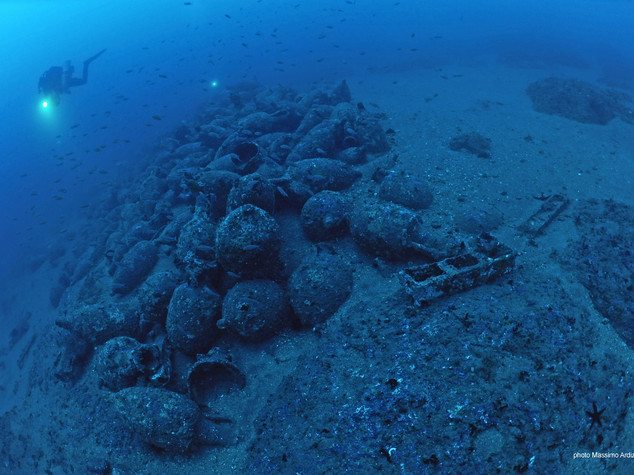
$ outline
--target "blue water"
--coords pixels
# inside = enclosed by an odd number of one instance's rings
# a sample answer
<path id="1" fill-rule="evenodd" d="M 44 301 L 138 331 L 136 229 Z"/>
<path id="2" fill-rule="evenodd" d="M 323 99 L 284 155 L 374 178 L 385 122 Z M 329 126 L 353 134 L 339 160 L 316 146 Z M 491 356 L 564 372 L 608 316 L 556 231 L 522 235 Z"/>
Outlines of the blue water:
<path id="1" fill-rule="evenodd" d="M 549 70 L 564 67 L 588 70 L 608 84 L 625 89 L 634 89 L 633 0 L 400 0 L 292 1 L 132 0 L 124 1 L 4 0 L 0 2 L 0 195 L 0 294 L 12 287 L 15 275 L 29 274 L 34 259 L 65 243 L 83 227 L 89 227 L 111 193 L 116 193 L 143 168 L 153 148 L 168 132 L 222 94 L 226 86 L 247 80 L 270 85 L 285 84 L 302 91 L 314 84 L 330 84 L 352 76 L 359 79 L 381 73 L 458 64 L 473 65 L 495 60 L 511 67 Z M 83 60 L 105 48 L 106 52 L 91 64 L 88 83 L 62 96 L 60 106 L 43 108 L 36 86 L 41 73 L 70 59 L 79 73 Z M 5 335 L 14 326 L 16 315 L 0 313 L 0 331 Z"/>
<path id="2" fill-rule="evenodd" d="M 352 75 L 470 61 L 493 56 L 527 67 L 569 66 L 603 69 L 620 84 L 631 83 L 634 72 L 634 51 L 631 47 L 631 26 L 634 22 L 634 3 L 625 1 L 414 1 L 374 2 L 357 0 L 308 2 L 264 1 L 223 2 L 201 1 L 117 1 L 26 1 L 3 1 L 0 5 L 0 54 L 3 59 L 0 151 L 2 157 L 0 181 L 2 272 L 32 246 L 43 246 L 59 232 L 60 220 L 71 221 L 79 214 L 78 205 L 93 205 L 96 192 L 106 192 L 151 143 L 214 96 L 213 80 L 220 87 L 245 79 L 293 85 L 333 81 Z M 37 78 L 48 68 L 70 59 L 79 69 L 82 61 L 105 47 L 108 51 L 91 65 L 89 84 L 72 90 L 55 110 L 42 110 L 37 93 Z M 50 199 L 60 187 L 67 190 L 62 201 Z"/>

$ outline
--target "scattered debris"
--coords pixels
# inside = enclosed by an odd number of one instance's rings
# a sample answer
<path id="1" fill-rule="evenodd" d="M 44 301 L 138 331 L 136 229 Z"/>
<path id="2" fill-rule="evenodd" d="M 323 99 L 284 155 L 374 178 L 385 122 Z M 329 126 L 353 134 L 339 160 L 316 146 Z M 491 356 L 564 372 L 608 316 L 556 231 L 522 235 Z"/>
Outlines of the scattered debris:
<path id="1" fill-rule="evenodd" d="M 417 305 L 423 305 L 434 299 L 467 290 L 473 287 L 486 284 L 495 279 L 510 272 L 514 267 L 515 253 L 509 248 L 488 234 L 482 234 L 478 238 L 474 247 L 471 251 L 433 263 L 408 267 L 399 273 L 400 280 L 405 287 L 406 292 L 412 297 Z"/>
<path id="2" fill-rule="evenodd" d="M 569 199 L 560 194 L 554 194 L 545 199 L 539 210 L 529 217 L 523 224 L 519 226 L 519 230 L 532 237 L 535 237 L 543 233 L 546 227 L 551 224 L 554 219 L 566 208 L 569 203 Z"/>

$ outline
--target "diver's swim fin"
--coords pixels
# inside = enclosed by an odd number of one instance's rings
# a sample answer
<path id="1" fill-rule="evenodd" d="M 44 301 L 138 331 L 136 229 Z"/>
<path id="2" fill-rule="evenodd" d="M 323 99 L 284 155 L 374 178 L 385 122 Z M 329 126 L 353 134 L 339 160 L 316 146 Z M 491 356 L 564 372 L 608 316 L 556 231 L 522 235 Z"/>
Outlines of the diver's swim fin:
<path id="1" fill-rule="evenodd" d="M 96 59 L 107 50 L 105 49 L 102 50 L 93 56 L 84 61 L 85 64 L 89 63 Z"/>
<path id="2" fill-rule="evenodd" d="M 72 85 L 74 86 L 81 85 L 86 83 L 88 79 L 88 68 L 90 63 L 97 58 L 107 50 L 105 49 L 104 49 L 99 52 L 93 56 L 84 61 L 83 64 L 82 78 L 74 81 Z"/>

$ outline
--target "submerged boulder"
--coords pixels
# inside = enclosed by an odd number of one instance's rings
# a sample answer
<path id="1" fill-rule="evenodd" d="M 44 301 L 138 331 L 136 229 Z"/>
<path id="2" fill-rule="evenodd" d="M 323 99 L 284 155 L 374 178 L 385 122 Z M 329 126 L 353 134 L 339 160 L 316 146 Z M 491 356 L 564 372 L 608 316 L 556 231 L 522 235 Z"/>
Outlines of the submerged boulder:
<path id="1" fill-rule="evenodd" d="M 239 282 L 227 292 L 222 305 L 222 317 L 217 324 L 219 328 L 229 330 L 235 333 L 245 340 L 250 341 L 262 341 L 274 335 L 283 325 L 287 317 L 289 308 L 287 298 L 283 288 L 272 280 L 251 280 Z"/>
<path id="2" fill-rule="evenodd" d="M 253 276 L 261 276 L 270 275 L 278 266 L 278 256 L 281 246 L 280 230 L 274 218 L 267 212 L 251 204 L 245 204 L 229 213 L 218 227 L 216 237 L 216 251 L 218 260 L 224 269 L 235 274 Z"/>
<path id="3" fill-rule="evenodd" d="M 449 148 L 454 151 L 465 151 L 474 155 L 480 158 L 491 158 L 491 140 L 477 132 L 471 132 L 457 135 L 452 138 L 449 143 Z"/>
<path id="4" fill-rule="evenodd" d="M 123 306 L 119 307 L 97 303 L 98 304 L 82 305 L 69 311 L 61 318 L 55 321 L 57 325 L 69 331 L 80 338 L 89 342 L 94 345 L 99 345 L 114 337 L 121 336 L 136 336 L 139 326 L 139 318 L 136 314 L 128 308 Z"/>
<path id="5" fill-rule="evenodd" d="M 550 77 L 532 83 L 527 87 L 526 92 L 533 104 L 534 109 L 539 112 L 563 117 L 583 123 L 605 125 L 617 117 L 628 123 L 634 123 L 634 116 L 632 112 L 632 98 L 626 94 L 612 89 L 604 89 L 582 80 L 576 79 L 567 79 Z"/>
<path id="6" fill-rule="evenodd" d="M 316 194 L 306 201 L 301 212 L 301 221 L 303 229 L 307 237 L 313 241 L 322 241 L 336 238 L 345 234 L 348 230 L 348 216 L 350 206 L 347 199 L 338 192 L 330 191 L 323 191 Z"/>
<path id="7" fill-rule="evenodd" d="M 142 344 L 133 338 L 123 336 L 111 339 L 97 348 L 94 359 L 94 368 L 103 387 L 114 391 L 135 385 L 144 374 L 150 372 L 152 363 L 157 358 L 153 357 L 154 347 Z"/>
<path id="8" fill-rule="evenodd" d="M 381 184 L 379 191 L 379 195 L 381 198 L 416 210 L 428 208 L 433 201 L 433 196 L 430 188 L 426 183 L 416 176 L 401 172 L 391 172 L 386 176 Z"/>
<path id="9" fill-rule="evenodd" d="M 331 155 L 336 149 L 338 127 L 336 122 L 331 120 L 325 120 L 315 126 L 302 137 L 289 154 L 287 158 L 287 162 L 295 162 L 309 157 L 326 156 Z"/>
<path id="10" fill-rule="evenodd" d="M 437 236 L 433 234 L 419 214 L 405 207 L 389 202 L 368 202 L 358 203 L 350 220 L 350 228 L 352 236 L 357 245 L 366 251 L 376 256 L 390 260 L 405 260 L 415 257 L 420 257 L 432 260 L 437 260 L 447 257 L 455 250 L 456 244 L 452 239 L 444 243 Z"/>
<path id="11" fill-rule="evenodd" d="M 113 293 L 126 294 L 130 292 L 140 284 L 153 268 L 158 259 L 158 249 L 152 242 L 147 240 L 138 242 L 127 252 L 117 267 L 113 280 Z"/>
<path id="12" fill-rule="evenodd" d="M 175 347 L 187 354 L 193 355 L 208 351 L 218 331 L 216 324 L 220 314 L 221 299 L 217 293 L 205 287 L 196 288 L 187 284 L 183 284 L 174 289 L 168 309 L 166 324 L 166 329 L 168 337 Z"/>
<path id="13" fill-rule="evenodd" d="M 353 280 L 352 269 L 346 262 L 337 255 L 322 251 L 317 255 L 307 257 L 293 273 L 289 279 L 288 290 L 291 303 L 294 312 L 304 326 L 311 327 L 323 323 L 331 317 L 348 297 L 352 289 Z"/>
<path id="14" fill-rule="evenodd" d="M 119 412 L 127 424 L 140 438 L 151 446 L 173 452 L 185 452 L 195 443 L 203 445 L 226 445 L 228 436 L 225 424 L 217 423 L 205 417 L 197 404 L 186 396 L 165 389 L 146 387 L 133 387 L 120 390 L 113 395 L 115 409 Z"/>

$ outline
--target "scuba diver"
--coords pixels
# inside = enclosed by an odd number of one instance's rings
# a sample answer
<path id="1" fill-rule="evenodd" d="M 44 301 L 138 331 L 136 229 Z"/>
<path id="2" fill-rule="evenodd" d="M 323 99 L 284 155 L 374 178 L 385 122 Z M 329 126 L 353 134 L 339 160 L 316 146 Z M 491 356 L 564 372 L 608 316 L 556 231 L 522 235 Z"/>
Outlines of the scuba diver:
<path id="1" fill-rule="evenodd" d="M 82 85 L 86 83 L 88 79 L 88 70 L 89 64 L 105 52 L 105 48 L 93 56 L 83 62 L 83 69 L 81 77 L 73 77 L 74 68 L 69 61 L 66 61 L 64 67 L 58 66 L 53 66 L 43 73 L 39 80 L 38 86 L 40 94 L 44 95 L 43 104 L 44 107 L 51 103 L 58 106 L 60 102 L 60 95 L 64 93 L 70 93 L 69 88 Z"/>

